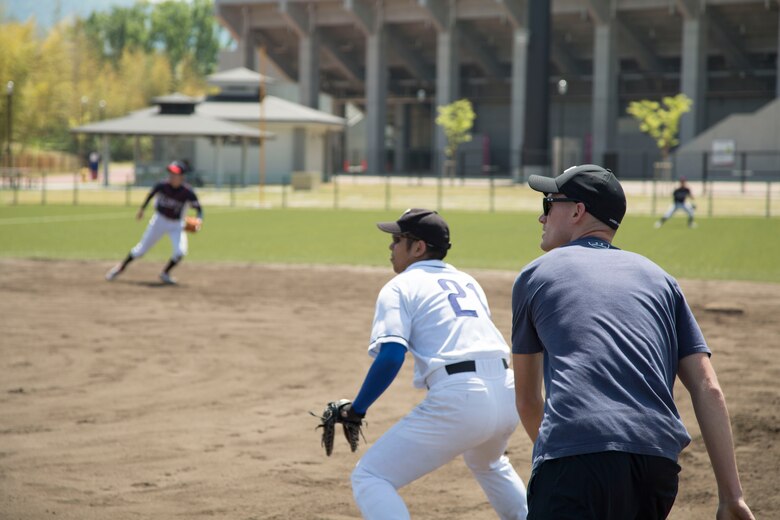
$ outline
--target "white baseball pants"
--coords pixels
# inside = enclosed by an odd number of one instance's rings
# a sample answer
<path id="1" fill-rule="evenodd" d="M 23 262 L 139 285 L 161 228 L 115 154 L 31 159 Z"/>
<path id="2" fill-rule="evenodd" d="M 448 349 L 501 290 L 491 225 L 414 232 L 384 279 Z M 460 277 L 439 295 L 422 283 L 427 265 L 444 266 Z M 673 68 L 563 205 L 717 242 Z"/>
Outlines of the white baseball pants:
<path id="1" fill-rule="evenodd" d="M 693 207 L 686 203 L 679 203 L 675 202 L 667 211 L 663 216 L 663 220 L 669 220 L 676 211 L 681 210 L 688 214 L 689 219 L 694 219 L 694 212 Z"/>
<path id="2" fill-rule="evenodd" d="M 171 258 L 179 259 L 186 255 L 188 250 L 188 242 L 186 234 L 183 230 L 183 222 L 181 219 L 173 220 L 165 217 L 155 212 L 149 222 L 140 242 L 130 251 L 133 258 L 137 258 L 143 255 L 167 233 L 172 243 L 172 254 Z"/>
<path id="3" fill-rule="evenodd" d="M 504 454 L 510 437 L 519 421 L 515 405 L 513 372 L 505 368 L 501 359 L 477 360 L 477 371 L 447 375 L 442 368 L 428 380 L 430 389 L 425 399 L 374 443 L 359 461 L 351 476 L 354 498 L 364 518 L 371 520 L 408 520 L 411 516 L 397 490 L 454 459 L 461 454 L 501 519 L 525 520 L 527 513 L 526 491 L 524 484 Z"/>

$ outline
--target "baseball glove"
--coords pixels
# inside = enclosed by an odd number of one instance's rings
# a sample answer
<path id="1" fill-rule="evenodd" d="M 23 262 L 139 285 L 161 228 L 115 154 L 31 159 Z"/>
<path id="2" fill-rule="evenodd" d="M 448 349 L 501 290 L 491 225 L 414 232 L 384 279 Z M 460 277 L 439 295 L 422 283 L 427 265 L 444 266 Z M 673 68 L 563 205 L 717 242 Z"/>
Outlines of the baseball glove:
<path id="1" fill-rule="evenodd" d="M 195 233 L 201 229 L 202 223 L 201 219 L 195 217 L 189 216 L 185 218 L 185 224 L 184 229 L 186 232 Z"/>
<path id="2" fill-rule="evenodd" d="M 338 423 L 342 424 L 344 435 L 353 453 L 357 450 L 359 442 L 359 438 L 363 435 L 362 431 L 363 419 L 365 415 L 353 411 L 351 407 L 352 403 L 347 398 L 327 404 L 321 416 L 317 415 L 310 411 L 310 414 L 320 419 L 321 423 L 315 429 L 322 428 L 322 436 L 321 441 L 322 445 L 325 449 L 326 455 L 330 456 L 333 450 L 336 425 Z"/>

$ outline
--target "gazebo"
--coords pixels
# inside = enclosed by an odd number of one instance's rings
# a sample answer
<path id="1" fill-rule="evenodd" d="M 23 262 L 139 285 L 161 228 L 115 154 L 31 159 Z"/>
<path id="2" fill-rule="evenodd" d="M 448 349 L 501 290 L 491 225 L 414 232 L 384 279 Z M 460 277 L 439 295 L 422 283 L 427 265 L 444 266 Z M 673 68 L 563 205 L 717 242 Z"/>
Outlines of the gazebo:
<path id="1" fill-rule="evenodd" d="M 259 142 L 261 147 L 266 139 L 272 139 L 274 134 L 244 125 L 230 122 L 196 113 L 195 107 L 201 101 L 179 93 L 158 97 L 151 100 L 159 107 L 143 109 L 127 116 L 93 123 L 73 128 L 71 133 L 101 136 L 104 177 L 104 185 L 108 185 L 108 166 L 110 157 L 109 136 L 135 136 L 134 161 L 136 172 L 138 171 L 140 151 L 139 138 L 143 136 L 162 137 L 167 149 L 172 141 L 182 138 L 194 138 L 201 137 L 213 139 L 216 144 L 215 170 L 217 187 L 223 184 L 223 174 L 222 147 L 226 140 L 241 140 L 241 171 L 246 178 L 248 172 L 247 151 L 249 142 Z"/>

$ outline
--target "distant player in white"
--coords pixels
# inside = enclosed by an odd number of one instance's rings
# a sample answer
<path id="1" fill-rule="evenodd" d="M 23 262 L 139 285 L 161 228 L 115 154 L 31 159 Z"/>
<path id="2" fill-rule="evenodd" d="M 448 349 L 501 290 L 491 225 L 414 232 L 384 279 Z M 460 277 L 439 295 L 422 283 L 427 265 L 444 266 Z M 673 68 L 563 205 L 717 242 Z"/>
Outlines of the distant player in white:
<path id="1" fill-rule="evenodd" d="M 166 167 L 169 174 L 167 181 L 157 183 L 150 191 L 136 215 L 137 220 L 142 219 L 146 208 L 152 198 L 156 196 L 155 211 L 140 241 L 128 254 L 124 260 L 112 268 L 105 276 L 106 280 L 112 281 L 124 271 L 129 263 L 142 256 L 165 235 L 169 236 L 172 246 L 172 256 L 158 277 L 164 284 L 176 284 L 175 280 L 170 276 L 170 272 L 188 252 L 188 239 L 183 230 L 185 213 L 188 205 L 197 211 L 197 218 L 202 222 L 203 210 L 192 187 L 184 182 L 184 174 L 188 171 L 185 164 L 175 160 Z"/>
<path id="2" fill-rule="evenodd" d="M 443 261 L 450 246 L 448 225 L 436 212 L 422 209 L 406 210 L 397 222 L 378 223 L 379 229 L 392 234 L 391 262 L 397 275 L 380 290 L 368 351 L 375 359 L 348 413 L 361 417 L 390 384 L 402 366 L 406 351 L 411 353 L 415 361 L 414 386 L 429 389 L 425 399 L 372 445 L 358 463 L 351 477 L 355 499 L 365 519 L 409 519 L 409 513 L 397 490 L 461 455 L 501 519 L 526 519 L 527 510 L 525 486 L 504 454 L 510 437 L 520 420 L 515 407 L 513 371 L 507 369 L 510 352 L 505 340 L 492 322 L 485 293 L 475 279 Z"/>

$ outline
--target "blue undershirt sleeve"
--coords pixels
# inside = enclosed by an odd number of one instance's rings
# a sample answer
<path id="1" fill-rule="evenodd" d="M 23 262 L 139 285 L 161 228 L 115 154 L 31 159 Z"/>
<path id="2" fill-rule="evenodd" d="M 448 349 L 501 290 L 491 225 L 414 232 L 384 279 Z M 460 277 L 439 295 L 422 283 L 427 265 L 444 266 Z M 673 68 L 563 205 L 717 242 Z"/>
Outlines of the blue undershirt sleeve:
<path id="1" fill-rule="evenodd" d="M 388 342 L 382 344 L 379 352 L 368 372 L 360 390 L 352 405 L 354 411 L 361 414 L 365 414 L 367 410 L 381 395 L 390 385 L 397 375 L 404 362 L 406 351 L 406 347 L 399 343 Z"/>

